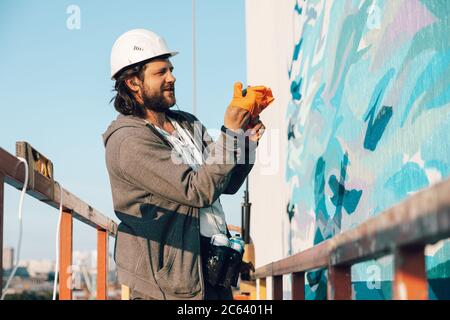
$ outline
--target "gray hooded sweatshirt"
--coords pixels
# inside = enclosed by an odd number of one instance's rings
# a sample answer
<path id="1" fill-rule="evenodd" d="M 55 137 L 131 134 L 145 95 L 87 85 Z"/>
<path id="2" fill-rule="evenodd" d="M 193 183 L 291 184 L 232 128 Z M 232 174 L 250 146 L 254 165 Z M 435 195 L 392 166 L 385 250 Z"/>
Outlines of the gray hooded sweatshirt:
<path id="1" fill-rule="evenodd" d="M 222 130 L 217 141 L 213 141 L 204 127 L 194 115 L 186 112 L 168 110 L 168 115 L 177 120 L 180 125 L 191 132 L 194 138 L 209 155 L 204 164 L 196 171 L 176 158 L 168 141 L 154 128 L 140 117 L 119 115 L 111 124 L 103 135 L 104 144 L 106 149 L 106 164 L 109 175 L 115 213 L 120 221 L 116 238 L 114 253 L 120 283 L 130 288 L 155 299 L 204 299 L 204 288 L 200 250 L 199 208 L 210 206 L 221 194 L 233 194 L 237 192 L 253 167 L 256 143 L 245 143 L 242 135 L 232 135 Z"/>

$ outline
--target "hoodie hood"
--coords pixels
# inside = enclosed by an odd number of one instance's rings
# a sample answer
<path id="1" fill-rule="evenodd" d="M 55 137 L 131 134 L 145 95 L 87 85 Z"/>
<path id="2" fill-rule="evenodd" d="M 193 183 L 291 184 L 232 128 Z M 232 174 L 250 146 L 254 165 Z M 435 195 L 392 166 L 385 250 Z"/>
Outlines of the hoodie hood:
<path id="1" fill-rule="evenodd" d="M 107 129 L 102 135 L 103 139 L 104 146 L 106 147 L 108 140 L 112 135 L 115 132 L 121 128 L 126 127 L 132 127 L 139 128 L 147 126 L 144 120 L 144 119 L 135 116 L 129 115 L 125 115 L 119 114 L 116 119 L 117 120 L 113 120 Z"/>
<path id="2" fill-rule="evenodd" d="M 118 130 L 122 128 L 127 127 L 142 128 L 147 126 L 145 120 L 139 117 L 131 115 L 125 115 L 119 114 L 115 120 L 113 120 L 107 129 L 103 134 L 103 142 L 105 147 L 110 137 Z M 192 131 L 188 123 L 187 113 L 180 111 L 173 110 L 169 110 L 165 113 L 169 116 L 175 119 L 179 122 L 181 126 Z M 159 136 L 164 142 L 164 139 L 159 133 L 155 131 L 156 136 Z"/>

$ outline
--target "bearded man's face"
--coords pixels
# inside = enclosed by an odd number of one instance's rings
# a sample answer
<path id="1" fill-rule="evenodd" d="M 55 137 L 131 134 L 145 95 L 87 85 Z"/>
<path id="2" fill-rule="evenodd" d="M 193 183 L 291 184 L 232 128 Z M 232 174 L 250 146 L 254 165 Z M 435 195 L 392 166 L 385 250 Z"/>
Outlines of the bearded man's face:
<path id="1" fill-rule="evenodd" d="M 175 92 L 175 83 L 176 79 L 172 73 L 173 69 L 174 69 L 169 59 L 156 59 L 147 64 L 144 71 L 144 80 L 141 84 L 141 90 L 142 106 L 147 109 L 160 112 L 164 112 L 171 108 L 176 103 Z"/>

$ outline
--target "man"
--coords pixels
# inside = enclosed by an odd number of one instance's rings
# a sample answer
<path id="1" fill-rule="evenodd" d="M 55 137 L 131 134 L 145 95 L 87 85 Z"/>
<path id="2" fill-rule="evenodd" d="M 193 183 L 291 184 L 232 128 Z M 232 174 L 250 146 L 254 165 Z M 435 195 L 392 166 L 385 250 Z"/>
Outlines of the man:
<path id="1" fill-rule="evenodd" d="M 169 58 L 176 54 L 168 49 L 163 39 L 150 30 L 136 29 L 127 32 L 116 40 L 111 52 L 111 74 L 117 94 L 114 100 L 114 107 L 120 114 L 103 135 L 106 152 L 106 163 L 109 174 L 115 212 L 120 221 L 115 246 L 115 258 L 120 283 L 129 287 L 133 299 L 232 299 L 230 288 L 212 287 L 205 278 L 205 261 L 210 238 L 216 233 L 229 234 L 219 196 L 236 193 L 251 170 L 256 146 L 264 130 L 264 124 L 257 118 L 252 121 L 249 112 L 242 108 L 239 104 L 256 105 L 257 101 L 255 94 L 242 95 L 240 83 L 235 86 L 235 96 L 224 115 L 224 125 L 217 141 L 212 141 L 205 128 L 194 115 L 186 112 L 169 110 L 175 103 L 175 78 L 172 73 L 173 67 Z M 243 128 L 250 129 L 250 135 L 243 134 Z"/>

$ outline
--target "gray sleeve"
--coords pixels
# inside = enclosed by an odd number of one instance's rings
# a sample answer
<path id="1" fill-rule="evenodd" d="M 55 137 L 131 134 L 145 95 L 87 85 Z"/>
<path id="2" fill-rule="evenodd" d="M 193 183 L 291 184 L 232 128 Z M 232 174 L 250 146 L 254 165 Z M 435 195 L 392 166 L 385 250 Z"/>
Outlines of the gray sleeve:
<path id="1" fill-rule="evenodd" d="M 226 188 L 223 193 L 224 194 L 234 195 L 240 188 L 249 174 L 252 168 L 253 168 L 253 164 L 238 164 L 234 169 L 229 180 L 229 182 Z"/>
<path id="2" fill-rule="evenodd" d="M 137 135 L 129 136 L 122 141 L 119 150 L 119 167 L 124 179 L 162 198 L 182 204 L 194 207 L 206 207 L 212 204 L 223 192 L 228 185 L 231 174 L 245 152 L 245 146 L 232 136 L 222 132 L 218 140 L 209 145 L 210 150 L 209 155 L 204 164 L 196 171 L 186 164 L 182 163 L 178 155 L 169 147 L 163 144 L 152 141 Z"/>
<path id="3" fill-rule="evenodd" d="M 256 149 L 258 145 L 258 142 L 252 142 L 247 139 L 247 143 L 245 147 L 244 157 L 241 157 L 239 162 L 233 169 L 230 175 L 229 181 L 226 187 L 222 194 L 228 194 L 232 195 L 236 193 L 240 188 L 249 174 L 253 167 L 255 162 L 256 153 Z M 212 139 L 208 133 L 206 128 L 202 124 L 203 137 L 207 143 L 212 143 Z"/>
<path id="4" fill-rule="evenodd" d="M 245 157 L 244 162 L 237 164 L 233 170 L 230 177 L 229 182 L 226 188 L 223 193 L 226 194 L 235 194 L 240 188 L 249 174 L 253 167 L 255 162 L 255 151 L 258 144 L 254 142 L 248 141 L 245 150 Z"/>

